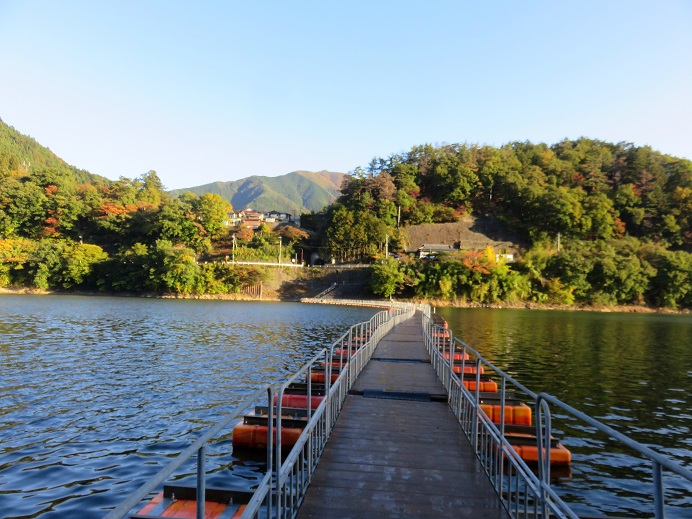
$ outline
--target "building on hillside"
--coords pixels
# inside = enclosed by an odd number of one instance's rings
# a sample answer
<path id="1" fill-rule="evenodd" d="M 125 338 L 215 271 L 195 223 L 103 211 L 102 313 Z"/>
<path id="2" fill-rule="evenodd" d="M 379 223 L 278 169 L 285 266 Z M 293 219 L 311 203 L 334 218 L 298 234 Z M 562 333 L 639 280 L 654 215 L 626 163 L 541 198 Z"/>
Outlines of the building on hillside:
<path id="1" fill-rule="evenodd" d="M 419 248 L 417 250 L 420 258 L 435 256 L 442 253 L 451 252 L 456 249 L 452 245 L 444 244 L 424 244 Z"/>
<path id="2" fill-rule="evenodd" d="M 262 221 L 258 219 L 254 218 L 250 219 L 244 219 L 240 225 L 240 227 L 249 228 L 253 230 L 255 230 L 259 229 L 259 228 L 262 223 Z"/>
<path id="3" fill-rule="evenodd" d="M 231 213 L 227 213 L 228 217 L 227 221 L 229 226 L 236 226 L 240 225 L 243 219 L 242 212 L 229 212 Z"/>
<path id="4" fill-rule="evenodd" d="M 292 215 L 288 213 L 276 211 L 272 211 L 265 213 L 254 210 L 248 207 L 247 209 L 235 212 L 228 213 L 227 225 L 245 227 L 255 230 L 263 223 L 273 224 L 285 221 L 292 222 Z"/>
<path id="5" fill-rule="evenodd" d="M 265 216 L 264 213 L 254 210 L 250 208 L 248 208 L 243 211 L 241 211 L 244 220 L 252 219 L 253 220 L 257 219 L 261 221 L 263 221 Z"/>
<path id="6" fill-rule="evenodd" d="M 277 221 L 292 221 L 292 214 L 273 210 L 265 214 L 265 218 L 274 218 L 276 222 Z"/>

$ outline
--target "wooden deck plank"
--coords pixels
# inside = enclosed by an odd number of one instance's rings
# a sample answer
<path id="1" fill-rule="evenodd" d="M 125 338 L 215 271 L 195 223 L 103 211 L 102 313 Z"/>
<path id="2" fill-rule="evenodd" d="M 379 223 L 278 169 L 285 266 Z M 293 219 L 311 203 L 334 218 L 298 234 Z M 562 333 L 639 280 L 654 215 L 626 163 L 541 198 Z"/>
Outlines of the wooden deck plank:
<path id="1" fill-rule="evenodd" d="M 452 491 L 461 496 L 475 496 L 475 480 L 482 484 L 487 477 L 483 472 L 478 471 L 473 473 L 471 478 L 474 483 L 461 488 L 455 478 L 459 475 L 456 470 L 436 467 L 431 469 L 400 467 L 385 465 L 368 465 L 366 470 L 360 465 L 332 462 L 332 472 L 316 474 L 313 480 L 314 484 L 327 487 L 363 488 L 383 490 L 390 489 L 397 492 L 402 492 L 408 490 L 407 480 L 415 480 L 422 484 L 419 488 L 425 488 L 431 493 L 445 495 Z"/>
<path id="2" fill-rule="evenodd" d="M 369 389 L 377 389 L 391 391 L 420 391 L 435 394 L 444 394 L 444 389 L 442 385 L 437 379 L 429 363 L 387 362 L 371 360 L 356 381 L 352 389 L 358 391 Z"/>
<path id="3" fill-rule="evenodd" d="M 408 518 L 457 517 L 490 518 L 506 518 L 507 514 L 503 509 L 498 507 L 496 496 L 482 497 L 461 497 L 452 494 L 436 495 L 425 492 L 416 492 L 409 489 L 403 492 L 384 491 L 365 489 L 319 487 L 310 497 L 310 501 L 304 502 L 297 516 L 301 518 L 362 518 L 367 517 Z"/>
<path id="4" fill-rule="evenodd" d="M 351 394 L 347 398 L 298 514 L 298 519 L 319 518 L 350 518 L 369 519 L 398 518 L 475 517 L 504 518 L 508 516 L 446 402 L 383 399 Z M 440 394 L 445 393 L 428 362 L 391 362 L 372 360 L 363 371 L 353 388 L 357 392 L 369 389 Z M 423 344 L 420 316 L 396 326 L 378 345 L 374 357 L 383 359 L 429 360 Z"/>

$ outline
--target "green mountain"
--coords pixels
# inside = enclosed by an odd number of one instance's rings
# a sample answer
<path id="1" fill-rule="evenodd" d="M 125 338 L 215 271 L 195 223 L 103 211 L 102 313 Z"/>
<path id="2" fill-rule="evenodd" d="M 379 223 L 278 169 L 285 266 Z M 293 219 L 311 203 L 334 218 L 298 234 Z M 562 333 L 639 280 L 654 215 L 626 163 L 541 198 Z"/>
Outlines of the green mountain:
<path id="1" fill-rule="evenodd" d="M 32 138 L 21 133 L 0 119 L 0 174 L 7 174 L 15 172 L 28 174 L 29 170 L 34 171 L 54 168 L 71 171 L 78 183 L 109 183 L 108 179 L 88 172 L 70 165 L 56 155 L 48 148 L 41 145 Z"/>
<path id="2" fill-rule="evenodd" d="M 341 183 L 346 175 L 342 173 L 325 171 L 314 172 L 304 171 L 297 171 L 276 177 L 254 176 L 235 181 L 220 182 L 182 189 L 169 191 L 174 198 L 185 192 L 191 192 L 200 196 L 207 193 L 218 194 L 230 202 L 235 210 L 250 208 L 260 211 L 269 211 L 274 210 L 290 213 L 298 217 L 301 213 L 321 210 L 336 200 L 340 193 Z"/>

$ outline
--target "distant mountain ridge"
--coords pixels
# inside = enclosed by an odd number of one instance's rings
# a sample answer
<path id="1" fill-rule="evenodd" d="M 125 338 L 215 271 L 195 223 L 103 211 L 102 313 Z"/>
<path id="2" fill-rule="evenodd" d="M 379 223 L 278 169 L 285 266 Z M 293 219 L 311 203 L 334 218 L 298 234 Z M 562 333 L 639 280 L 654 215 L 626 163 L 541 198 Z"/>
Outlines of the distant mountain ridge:
<path id="1" fill-rule="evenodd" d="M 260 211 L 268 211 L 275 210 L 290 213 L 297 217 L 304 212 L 319 211 L 336 200 L 340 193 L 341 184 L 346 174 L 323 170 L 318 172 L 296 171 L 276 177 L 253 176 L 235 181 L 221 182 L 168 191 L 174 197 L 189 191 L 201 196 L 206 193 L 216 193 L 229 201 L 236 210 L 251 208 Z M 21 133 L 0 118 L 0 174 L 27 174 L 31 171 L 53 168 L 70 171 L 78 183 L 93 183 L 97 185 L 108 185 L 112 182 L 105 177 L 71 166 L 46 147 L 40 144 L 30 136 Z"/>
<path id="2" fill-rule="evenodd" d="M 241 210 L 249 208 L 264 212 L 274 210 L 285 212 L 298 216 L 302 213 L 321 210 L 335 201 L 340 194 L 341 185 L 346 173 L 324 171 L 296 171 L 276 177 L 252 176 L 235 181 L 219 182 L 169 191 L 174 198 L 185 192 L 191 192 L 199 196 L 207 193 L 218 194 L 230 202 L 235 210 Z"/>

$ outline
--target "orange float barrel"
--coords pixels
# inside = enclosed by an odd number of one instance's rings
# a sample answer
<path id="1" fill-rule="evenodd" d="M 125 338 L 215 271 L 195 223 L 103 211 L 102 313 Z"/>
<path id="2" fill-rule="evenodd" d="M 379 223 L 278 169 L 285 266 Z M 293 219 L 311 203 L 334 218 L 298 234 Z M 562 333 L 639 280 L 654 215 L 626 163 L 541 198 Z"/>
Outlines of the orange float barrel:
<path id="1" fill-rule="evenodd" d="M 345 366 L 349 361 L 348 357 L 343 357 L 343 361 L 337 358 L 332 360 L 330 364 L 331 364 L 332 367 L 340 368 L 341 366 Z M 319 364 L 323 369 L 325 365 L 325 362 L 323 362 Z"/>
<path id="2" fill-rule="evenodd" d="M 457 352 L 453 353 L 453 361 L 469 360 L 469 358 L 470 358 L 468 353 L 464 353 Z M 445 359 L 449 359 L 450 355 L 449 353 L 445 352 L 443 355 Z"/>
<path id="3" fill-rule="evenodd" d="M 562 445 L 558 443 L 556 446 L 550 448 L 550 465 L 569 465 L 571 462 L 571 452 Z M 512 445 L 512 447 L 525 462 L 534 463 L 538 463 L 538 448 L 534 445 Z"/>
<path id="4" fill-rule="evenodd" d="M 197 495 L 196 488 L 177 485 L 164 485 L 164 490 L 159 493 L 140 510 L 135 517 L 175 517 L 181 519 L 196 519 Z M 230 519 L 240 518 L 248 503 L 252 497 L 253 493 L 249 492 L 207 488 L 205 498 L 205 516 L 211 519 L 224 517 Z"/>
<path id="5" fill-rule="evenodd" d="M 537 440 L 535 434 L 535 429 L 532 427 L 507 425 L 505 429 L 505 438 L 509 443 L 517 454 L 527 463 L 538 463 L 538 451 Z M 550 437 L 550 462 L 551 466 L 568 466 L 571 462 L 571 452 L 554 438 Z"/>
<path id="6" fill-rule="evenodd" d="M 319 371 L 313 370 L 310 375 L 310 381 L 318 383 L 325 383 L 326 379 L 326 374 L 324 370 Z M 334 382 L 338 379 L 339 375 L 339 369 L 334 369 L 331 374 L 330 381 Z"/>
<path id="7" fill-rule="evenodd" d="M 307 394 L 285 394 L 282 395 L 282 407 L 286 407 L 303 409 L 307 409 L 308 398 Z M 312 395 L 310 399 L 310 405 L 313 410 L 317 408 L 322 401 L 324 397 L 320 395 Z M 277 400 L 277 396 L 274 397 L 273 405 L 276 405 Z"/>
<path id="8" fill-rule="evenodd" d="M 252 449 L 266 449 L 267 445 L 267 439 L 268 425 L 240 423 L 233 428 L 232 442 L 234 447 Z M 282 427 L 281 435 L 282 447 L 292 447 L 297 441 L 303 430 L 302 428 L 292 427 Z M 273 435 L 274 441 L 276 441 L 276 428 L 273 428 Z"/>
<path id="9" fill-rule="evenodd" d="M 441 316 L 440 315 L 436 313 L 432 315 L 432 320 L 435 325 L 441 326 L 445 328 L 448 328 L 448 324 L 446 320 Z"/>
<path id="10" fill-rule="evenodd" d="M 523 403 L 513 404 L 505 403 L 505 414 L 504 418 L 506 424 L 521 425 L 531 425 L 532 421 L 532 412 L 530 407 Z M 500 403 L 481 403 L 480 407 L 491 420 L 494 424 L 499 424 L 501 419 L 501 411 L 502 407 Z"/>
<path id="11" fill-rule="evenodd" d="M 468 364 L 464 365 L 464 374 L 476 374 L 477 370 L 475 364 Z M 453 366 L 453 372 L 459 374 L 460 374 L 462 370 L 462 366 L 460 365 L 457 365 Z M 480 374 L 484 374 L 484 370 L 483 366 L 480 366 Z"/>
<path id="12" fill-rule="evenodd" d="M 496 382 L 488 377 L 481 377 L 479 391 L 484 392 L 498 392 L 498 386 Z M 475 377 L 471 378 L 464 378 L 462 382 L 465 387 L 470 391 L 475 392 L 476 390 L 476 382 Z"/>

